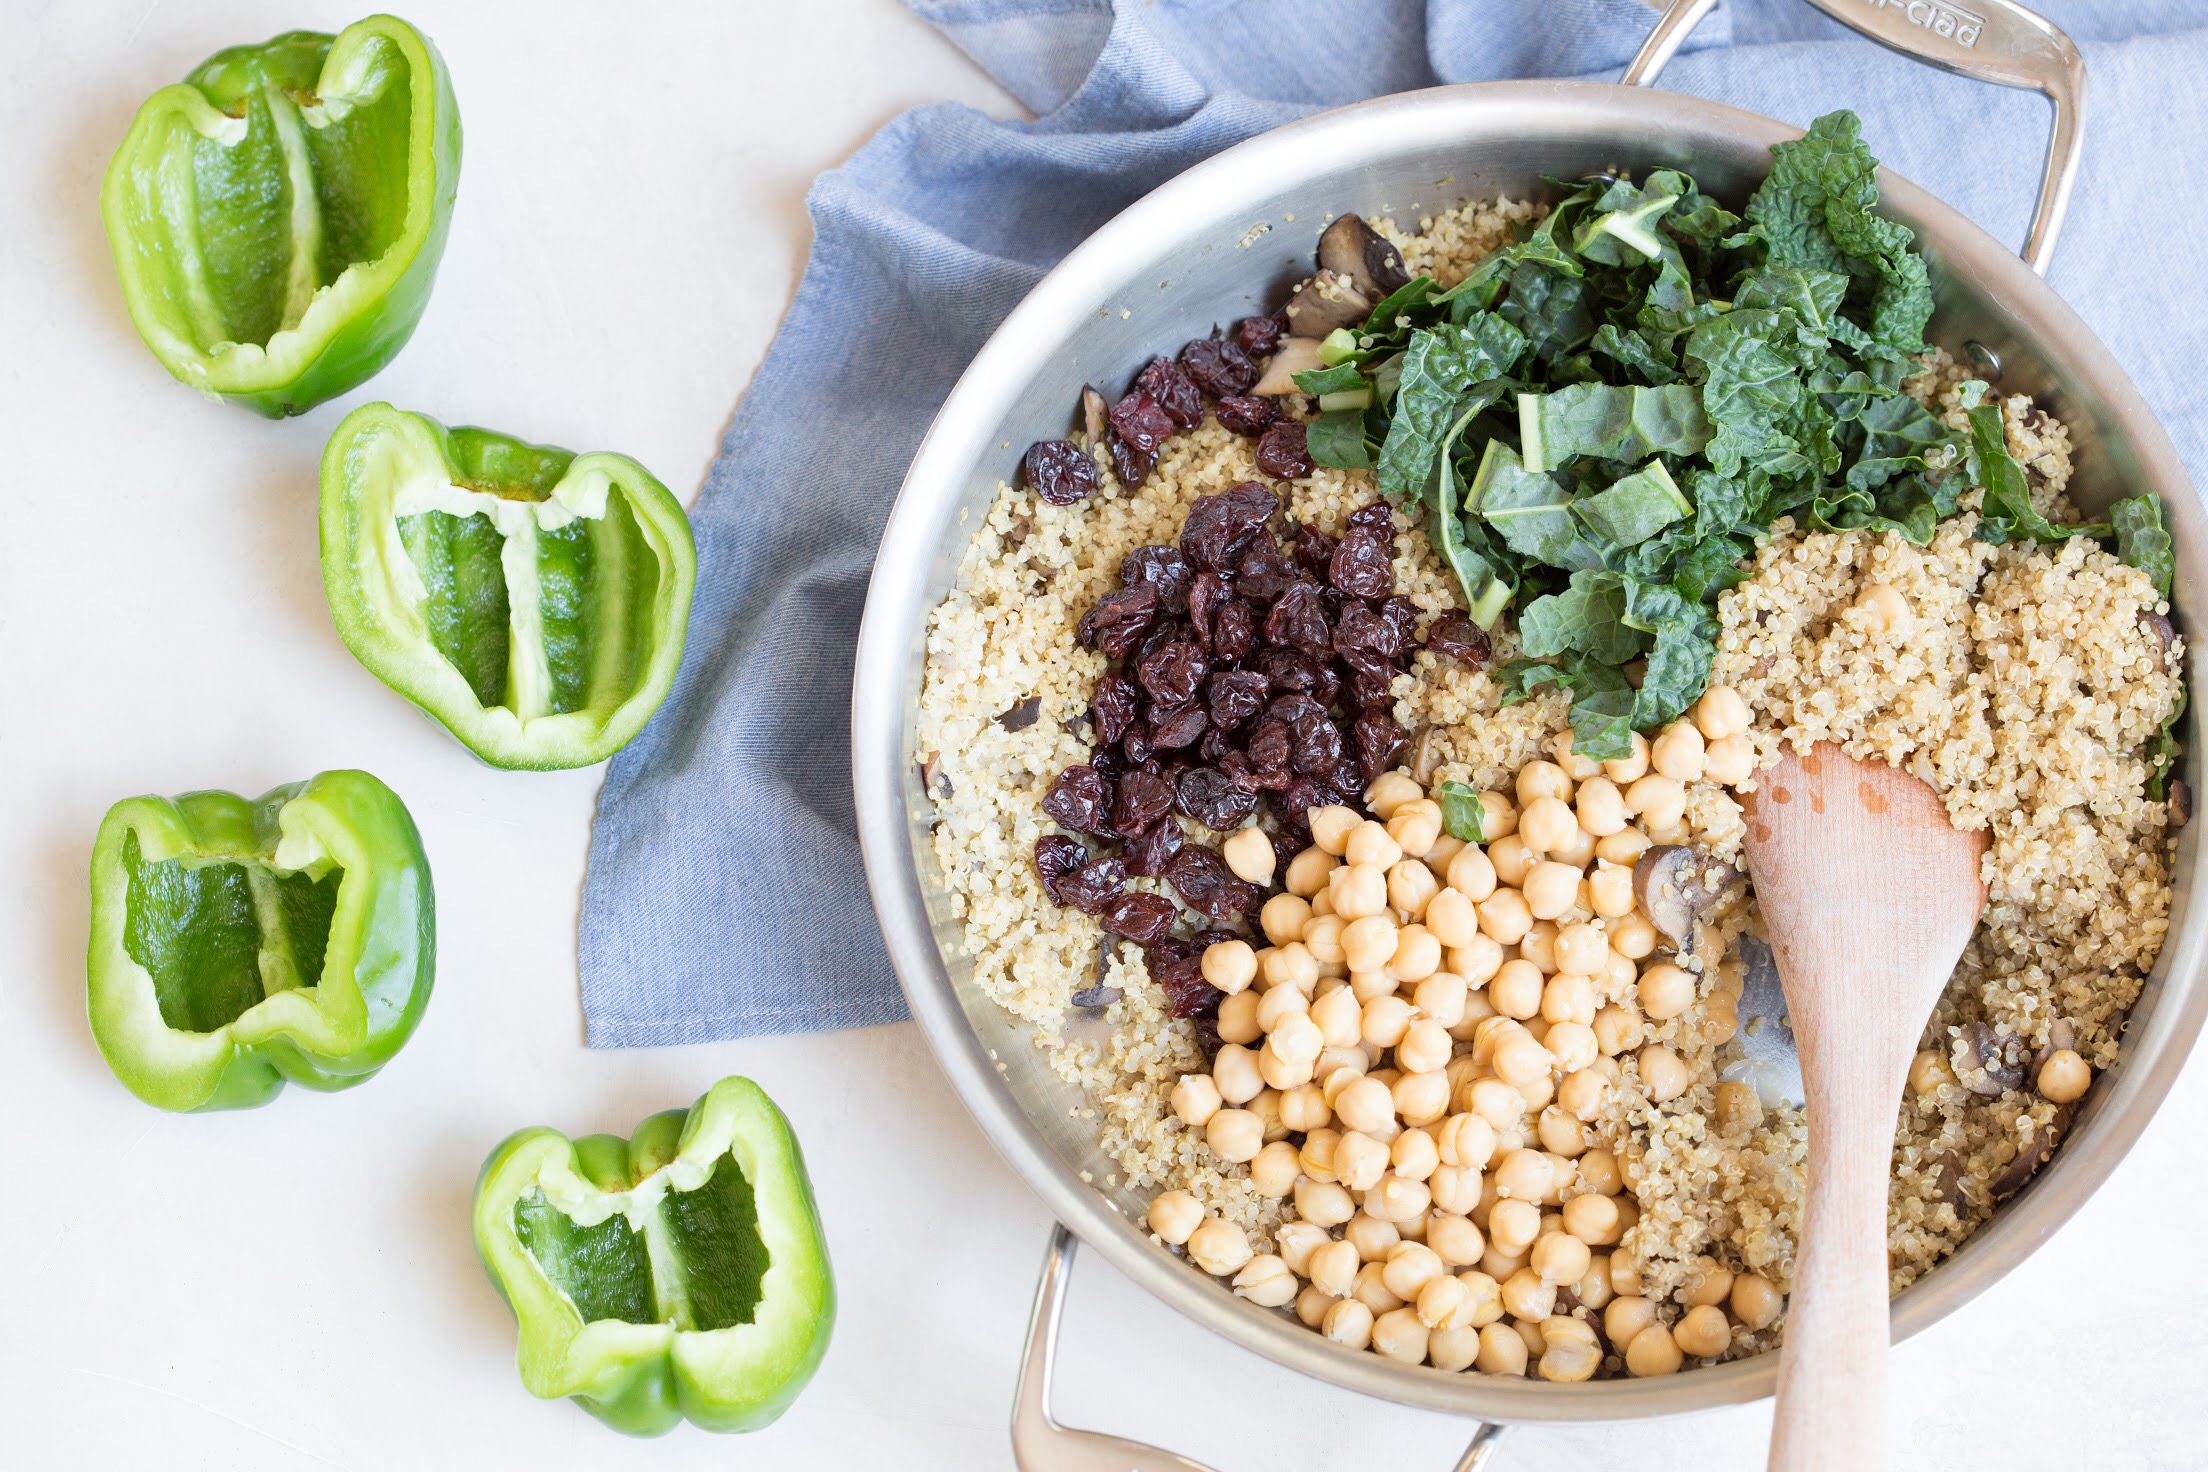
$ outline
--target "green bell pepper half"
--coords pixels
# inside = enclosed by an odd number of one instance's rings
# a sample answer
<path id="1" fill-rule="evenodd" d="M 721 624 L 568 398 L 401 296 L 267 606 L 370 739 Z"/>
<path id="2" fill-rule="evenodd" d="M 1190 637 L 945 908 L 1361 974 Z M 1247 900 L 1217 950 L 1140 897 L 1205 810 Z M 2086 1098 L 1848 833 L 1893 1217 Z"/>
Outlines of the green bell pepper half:
<path id="1" fill-rule="evenodd" d="M 425 308 L 447 234 L 460 168 L 461 128 L 449 74 L 430 40 L 402 20 L 379 14 L 336 35 L 296 32 L 214 54 L 182 83 L 162 88 L 144 103 L 107 169 L 101 210 L 127 308 L 141 337 L 168 372 L 186 384 L 273 417 L 298 414 L 369 379 L 405 345 Z"/>
<path id="2" fill-rule="evenodd" d="M 92 856 L 87 1005 L 93 1036 L 114 1074 L 145 1102 L 178 1111 L 249 1107 L 269 1102 L 288 1081 L 326 1092 L 350 1087 L 372 1077 L 410 1037 L 429 999 L 434 969 L 435 919 L 430 872 L 418 832 L 398 796 L 368 773 L 340 769 L 276 789 L 255 800 L 216 791 L 125 799 L 111 807 L 99 829 Z"/>
<path id="3" fill-rule="evenodd" d="M 325 589 L 339 635 L 364 666 L 443 724 L 483 760 L 500 768 L 544 770 L 588 765 L 606 759 L 636 736 L 668 693 L 682 655 L 697 559 L 688 519 L 672 493 L 633 459 L 605 452 L 578 455 L 476 428 L 448 429 L 434 420 L 377 402 L 355 410 L 340 423 L 324 451 L 320 474 L 321 558 Z"/>
<path id="4" fill-rule="evenodd" d="M 826 1351 L 835 1318 L 835 1294 L 827 1248 L 798 1143 L 782 1113 L 753 1081 L 733 1076 L 714 1085 L 692 1108 L 653 1115 L 626 1142 L 610 1134 L 571 1140 L 547 1127 L 522 1130 L 500 1145 L 483 1167 L 474 1201 L 473 1230 L 480 1257 L 519 1322 L 518 1366 L 525 1388 L 542 1399 L 569 1396 L 610 1426 L 632 1435 L 660 1435 L 684 1419 L 721 1433 L 755 1430 L 777 1419 L 808 1383 Z"/>

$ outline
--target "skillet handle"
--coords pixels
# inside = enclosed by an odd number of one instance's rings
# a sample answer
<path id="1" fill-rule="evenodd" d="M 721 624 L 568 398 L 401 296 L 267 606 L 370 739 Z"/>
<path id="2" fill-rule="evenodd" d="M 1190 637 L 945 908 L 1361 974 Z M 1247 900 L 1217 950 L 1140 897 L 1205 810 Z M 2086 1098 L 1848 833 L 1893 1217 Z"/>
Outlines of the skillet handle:
<path id="1" fill-rule="evenodd" d="M 2042 92 L 2052 106 L 2051 134 L 2039 192 L 2022 258 L 2038 274 L 2045 275 L 2061 229 L 2082 154 L 2082 132 L 2086 99 L 2086 67 L 2070 38 L 2048 20 L 2009 0 L 1808 0 L 1827 15 L 1872 40 L 1934 66 L 1978 80 Z M 1672 0 L 1620 80 L 1626 85 L 1649 86 L 1717 0 Z"/>
<path id="2" fill-rule="evenodd" d="M 1065 1427 L 1053 1419 L 1048 1405 L 1057 1336 L 1076 1240 L 1064 1224 L 1055 1224 L 1038 1284 L 1016 1391 L 1011 1432 L 1015 1463 L 1020 1472 L 1212 1472 L 1203 1465 L 1161 1449 L 1108 1434 Z M 1488 1469 L 1506 1427 L 1480 1422 L 1455 1472 L 1482 1472 Z"/>

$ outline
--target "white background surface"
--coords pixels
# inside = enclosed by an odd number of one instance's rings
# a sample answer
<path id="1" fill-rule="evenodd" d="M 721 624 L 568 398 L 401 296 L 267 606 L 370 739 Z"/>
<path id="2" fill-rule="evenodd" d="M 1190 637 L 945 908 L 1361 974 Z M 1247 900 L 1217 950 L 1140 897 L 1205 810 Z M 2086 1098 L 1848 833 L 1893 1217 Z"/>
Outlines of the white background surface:
<path id="1" fill-rule="evenodd" d="M 961 56 L 888 0 L 496 6 L 409 0 L 451 64 L 467 126 L 462 195 L 437 290 L 413 344 L 368 387 L 281 425 L 199 399 L 168 379 L 130 332 L 98 225 L 97 180 L 139 100 L 219 47 L 302 25 L 338 30 L 358 9 L 310 0 L 160 6 L 155 0 L 17 0 L 0 21 L 0 375 L 9 469 L 0 537 L 0 1339 L 0 1464 L 12 1468 L 994 1468 L 1010 1466 L 1004 1427 L 1046 1214 L 979 1138 L 912 1027 L 597 1055 L 582 1048 L 573 936 L 597 775 L 490 771 L 354 663 L 332 633 L 315 565 L 314 474 L 321 442 L 346 409 L 373 398 L 574 448 L 629 451 L 690 498 L 794 284 L 808 242 L 803 190 L 903 106 L 950 97 L 1007 116 L 1014 106 Z M 119 796 L 214 786 L 249 792 L 346 764 L 373 769 L 409 802 L 433 857 L 441 917 L 437 993 L 416 1038 L 373 1084 L 333 1097 L 291 1091 L 259 1112 L 170 1117 L 138 1103 L 104 1069 L 83 1023 L 84 870 L 98 817 Z M 795 1120 L 812 1164 L 843 1294 L 835 1345 L 807 1396 L 775 1427 L 741 1443 L 695 1432 L 635 1444 L 518 1386 L 510 1317 L 474 1261 L 467 1202 L 483 1154 L 518 1125 L 621 1131 L 734 1071 L 758 1078 Z M 2196 1066 L 2102 1194 L 2009 1281 L 1894 1354 L 1895 1451 L 1913 1467 L 2198 1467 L 2208 1444 L 2208 1297 L 2198 1270 L 2208 1086 Z M 1447 1468 L 1466 1428 L 1305 1382 L 1172 1317 L 1090 1256 L 1078 1267 L 1061 1378 L 1061 1412 L 1243 1472 L 1259 1468 Z M 1768 1412 L 1758 1406 L 1655 1424 L 1519 1432 L 1502 1461 L 1513 1468 L 1760 1467 Z"/>

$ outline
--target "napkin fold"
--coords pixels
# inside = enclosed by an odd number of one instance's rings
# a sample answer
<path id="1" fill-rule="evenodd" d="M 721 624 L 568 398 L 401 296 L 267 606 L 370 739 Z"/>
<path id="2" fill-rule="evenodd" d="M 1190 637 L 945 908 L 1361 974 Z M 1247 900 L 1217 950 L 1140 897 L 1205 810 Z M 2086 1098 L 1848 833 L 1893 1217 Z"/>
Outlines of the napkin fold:
<path id="1" fill-rule="evenodd" d="M 939 405 L 989 333 L 1051 265 L 1117 212 L 1166 179 L 1245 137 L 1321 108 L 1431 85 L 1543 75 L 1613 81 L 1648 32 L 1654 13 L 1630 0 L 907 0 L 1036 116 L 1004 123 L 957 104 L 921 106 L 897 118 L 809 192 L 813 252 L 783 325 L 736 413 L 692 512 L 701 565 L 687 653 L 673 692 L 653 722 L 610 766 L 597 810 L 579 936 L 587 1040 L 592 1047 L 655 1045 L 885 1023 L 907 1015 L 869 903 L 855 830 L 848 736 L 854 646 L 874 552 L 905 468 Z M 2208 225 L 2208 18 L 2198 0 L 2045 0 L 2037 7 L 2080 42 L 2091 74 L 2084 166 L 2050 279 L 2126 365 L 2199 479 L 2208 458 Z M 2046 106 L 2037 96 L 1951 77 L 1862 40 L 1798 0 L 1725 0 L 1664 74 L 1662 85 L 1805 125 L 1824 111 L 1853 108 L 1877 156 L 2007 241 L 2022 240 L 2045 146 Z"/>

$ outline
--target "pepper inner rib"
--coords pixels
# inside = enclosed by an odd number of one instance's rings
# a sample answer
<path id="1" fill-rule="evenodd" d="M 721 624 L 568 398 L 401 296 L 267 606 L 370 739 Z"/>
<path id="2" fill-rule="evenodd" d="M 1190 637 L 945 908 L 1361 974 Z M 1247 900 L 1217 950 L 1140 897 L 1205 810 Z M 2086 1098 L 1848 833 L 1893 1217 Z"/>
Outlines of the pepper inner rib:
<path id="1" fill-rule="evenodd" d="M 178 1031 L 209 1033 L 229 1024 L 276 991 L 319 984 L 343 871 L 334 868 L 319 879 L 249 858 L 191 861 L 181 858 L 147 861 L 134 832 L 124 838 L 123 861 L 128 881 L 125 950 L 152 977 L 163 1023 Z"/>
<path id="2" fill-rule="evenodd" d="M 648 661 L 648 605 L 653 583 L 632 574 L 654 555 L 624 497 L 610 493 L 602 516 L 512 513 L 520 498 L 454 488 L 480 504 L 462 513 L 435 508 L 399 517 L 400 537 L 423 587 L 418 609 L 436 651 L 460 673 L 482 707 L 505 707 L 524 720 L 616 705 L 633 689 Z"/>
<path id="3" fill-rule="evenodd" d="M 514 1204 L 515 1229 L 521 1244 L 587 1322 L 610 1319 L 635 1324 L 666 1323 L 683 1330 L 712 1331 L 750 1323 L 762 1298 L 770 1256 L 759 1233 L 754 1190 L 732 1155 L 723 1155 L 703 1184 L 690 1191 L 669 1190 L 651 1210 L 640 1233 L 619 1213 L 585 1228 L 534 1189 Z"/>

